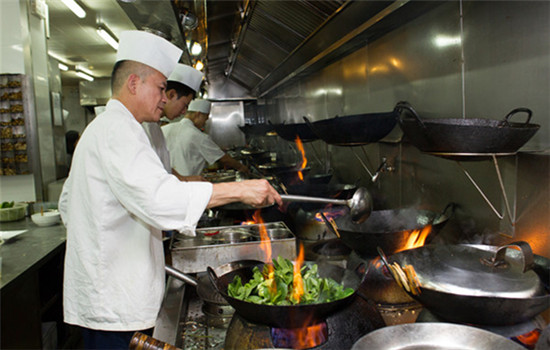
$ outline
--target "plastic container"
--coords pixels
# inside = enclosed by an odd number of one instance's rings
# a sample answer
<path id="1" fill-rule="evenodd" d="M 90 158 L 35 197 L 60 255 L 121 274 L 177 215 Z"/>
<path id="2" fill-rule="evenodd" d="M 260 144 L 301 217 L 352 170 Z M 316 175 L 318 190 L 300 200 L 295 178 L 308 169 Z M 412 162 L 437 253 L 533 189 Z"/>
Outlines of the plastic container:
<path id="1" fill-rule="evenodd" d="M 4 222 L 15 221 L 23 219 L 25 216 L 27 205 L 26 203 L 15 203 L 13 207 L 11 208 L 4 208 L 0 209 L 0 222 Z"/>

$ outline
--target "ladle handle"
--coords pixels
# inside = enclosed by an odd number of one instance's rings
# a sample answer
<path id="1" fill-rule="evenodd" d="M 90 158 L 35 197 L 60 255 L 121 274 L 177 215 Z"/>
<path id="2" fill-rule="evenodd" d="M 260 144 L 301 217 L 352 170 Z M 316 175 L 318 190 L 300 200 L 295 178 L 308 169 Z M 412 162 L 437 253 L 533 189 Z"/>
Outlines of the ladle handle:
<path id="1" fill-rule="evenodd" d="M 322 203 L 340 205 L 349 206 L 349 200 L 337 199 L 324 198 L 316 197 L 305 196 L 293 195 L 281 195 L 281 199 L 284 201 L 291 202 L 317 203 Z"/>
<path id="2" fill-rule="evenodd" d="M 165 270 L 167 274 L 183 282 L 187 283 L 196 287 L 198 285 L 198 281 L 192 277 L 184 273 L 183 272 L 168 265 L 165 265 Z"/>

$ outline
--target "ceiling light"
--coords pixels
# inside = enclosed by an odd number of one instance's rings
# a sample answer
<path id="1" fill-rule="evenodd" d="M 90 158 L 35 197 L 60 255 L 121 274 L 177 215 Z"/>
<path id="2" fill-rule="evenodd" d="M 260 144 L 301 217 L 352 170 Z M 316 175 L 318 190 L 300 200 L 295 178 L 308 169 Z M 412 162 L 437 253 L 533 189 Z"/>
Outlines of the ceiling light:
<path id="1" fill-rule="evenodd" d="M 58 67 L 59 69 L 64 71 L 68 71 L 69 67 L 66 65 L 60 62 L 58 62 Z"/>
<path id="2" fill-rule="evenodd" d="M 94 77 L 91 76 L 83 72 L 77 71 L 76 70 L 76 75 L 79 76 L 79 77 L 91 82 L 92 81 L 94 81 Z"/>
<path id="3" fill-rule="evenodd" d="M 86 13 L 84 9 L 74 0 L 61 0 L 77 17 L 82 18 L 86 17 Z"/>
<path id="4" fill-rule="evenodd" d="M 200 60 L 195 63 L 195 67 L 194 68 L 200 71 L 204 68 L 204 65 L 203 64 Z"/>
<path id="5" fill-rule="evenodd" d="M 445 47 L 455 45 L 460 45 L 461 43 L 461 38 L 458 36 L 449 36 L 439 35 L 435 37 L 434 42 L 437 47 Z"/>
<path id="6" fill-rule="evenodd" d="M 101 38 L 105 40 L 113 49 L 118 50 L 118 40 L 108 31 L 102 27 L 101 26 L 97 28 L 97 32 Z"/>
<path id="7" fill-rule="evenodd" d="M 191 50 L 191 54 L 194 56 L 199 56 L 202 51 L 202 47 L 198 42 L 194 42 L 192 45 Z"/>

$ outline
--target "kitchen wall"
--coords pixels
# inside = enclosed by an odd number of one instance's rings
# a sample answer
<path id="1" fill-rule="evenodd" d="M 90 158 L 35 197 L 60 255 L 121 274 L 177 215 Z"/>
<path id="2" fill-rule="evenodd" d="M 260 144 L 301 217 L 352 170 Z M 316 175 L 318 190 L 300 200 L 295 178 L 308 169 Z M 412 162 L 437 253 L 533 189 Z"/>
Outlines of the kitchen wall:
<path id="1" fill-rule="evenodd" d="M 398 101 L 407 100 L 424 117 L 482 118 L 501 119 L 515 107 L 527 107 L 533 111 L 532 123 L 541 124 L 540 130 L 517 155 L 497 157 L 497 167 L 491 159 L 459 162 L 424 154 L 408 143 L 398 126 L 383 142 L 360 147 L 326 147 L 321 140 L 307 145 L 308 153 L 325 150 L 335 175 L 333 181 L 360 184 L 369 188 L 375 198 L 375 210 L 411 206 L 439 211 L 451 202 L 459 204 L 453 217 L 437 239 L 441 241 L 497 244 L 519 239 L 527 240 L 538 254 L 550 256 L 550 118 L 549 114 L 550 60 L 550 3 L 542 1 L 483 2 L 477 1 L 446 1 L 434 9 L 318 72 L 298 82 L 270 94 L 266 99 L 269 110 L 268 116 L 274 122 L 301 122 L 304 115 L 314 120 L 353 114 L 391 111 Z M 385 156 L 393 171 L 383 172 L 376 184 L 372 182 L 367 172 L 357 159 L 361 159 L 373 173 Z M 471 174 L 481 191 L 477 190 L 462 169 Z M 500 187 L 497 175 L 497 168 L 503 176 L 504 192 Z M 507 213 L 503 194 L 508 198 L 511 215 Z M 496 214 L 483 198 L 482 192 L 495 209 Z"/>

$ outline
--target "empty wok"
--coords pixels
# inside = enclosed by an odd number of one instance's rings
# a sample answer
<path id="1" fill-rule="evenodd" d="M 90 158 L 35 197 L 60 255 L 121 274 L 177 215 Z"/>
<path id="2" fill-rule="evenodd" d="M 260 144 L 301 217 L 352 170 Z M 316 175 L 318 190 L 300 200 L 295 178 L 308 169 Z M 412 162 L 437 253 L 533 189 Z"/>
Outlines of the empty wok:
<path id="1" fill-rule="evenodd" d="M 305 116 L 304 119 L 315 135 L 327 143 L 340 146 L 358 146 L 376 142 L 388 135 L 393 129 L 397 123 L 398 115 L 397 109 L 391 112 L 360 114 L 337 117 L 311 122 Z"/>
<path id="2" fill-rule="evenodd" d="M 399 102 L 397 108 L 408 113 L 401 113 L 399 121 L 401 128 L 412 144 L 422 151 L 442 156 L 463 155 L 506 154 L 513 154 L 529 140 L 541 126 L 529 123 L 533 112 L 526 108 L 517 108 L 511 111 L 501 120 L 478 118 L 421 118 L 408 102 Z M 511 117 L 524 112 L 527 116 L 525 122 L 519 123 L 510 121 Z"/>
<path id="3" fill-rule="evenodd" d="M 373 211 L 368 219 L 361 224 L 355 224 L 349 216 L 341 216 L 334 219 L 339 232 L 340 236 L 344 243 L 361 255 L 366 256 L 372 256 L 377 255 L 377 247 L 381 247 L 383 251 L 393 253 L 403 248 L 406 244 L 412 231 L 422 229 L 428 225 L 432 225 L 431 230 L 426 240 L 428 242 L 441 230 L 453 213 L 455 205 L 450 202 L 441 213 L 431 211 L 412 208 L 396 209 Z"/>
<path id="4" fill-rule="evenodd" d="M 350 295 L 345 298 L 330 302 L 317 304 L 292 305 L 282 306 L 258 304 L 237 299 L 232 297 L 227 294 L 227 288 L 237 274 L 241 277 L 243 284 L 248 282 L 253 275 L 253 266 L 248 266 L 217 276 L 213 269 L 208 268 L 209 276 L 215 287 L 240 316 L 250 322 L 256 323 L 278 328 L 299 328 L 316 324 L 323 321 L 332 314 L 342 309 L 350 303 L 356 296 L 356 292 Z M 356 291 L 361 283 L 363 275 L 358 271 L 362 269 L 349 270 L 327 263 L 318 263 L 318 269 L 320 277 L 329 277 L 342 284 L 347 288 L 352 288 Z M 265 264 L 261 263 L 256 265 L 261 270 Z"/>
<path id="5" fill-rule="evenodd" d="M 288 124 L 283 123 L 279 124 L 271 124 L 277 134 L 283 139 L 288 141 L 295 142 L 298 136 L 302 142 L 310 142 L 318 139 L 318 137 L 310 128 L 306 123 L 302 123 Z"/>

